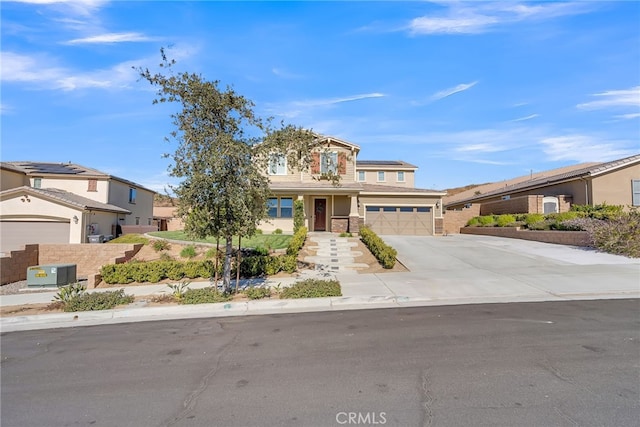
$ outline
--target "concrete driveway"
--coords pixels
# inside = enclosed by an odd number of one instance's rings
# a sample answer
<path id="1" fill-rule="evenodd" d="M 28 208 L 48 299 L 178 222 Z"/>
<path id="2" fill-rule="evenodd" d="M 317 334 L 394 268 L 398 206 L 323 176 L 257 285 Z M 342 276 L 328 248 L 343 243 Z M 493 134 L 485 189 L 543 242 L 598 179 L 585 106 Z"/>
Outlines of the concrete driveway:
<path id="1" fill-rule="evenodd" d="M 374 295 L 388 298 L 394 296 L 399 303 L 404 297 L 412 301 L 430 301 L 440 303 L 496 302 L 615 298 L 640 298 L 640 260 L 602 253 L 589 249 L 514 239 L 468 235 L 453 235 L 444 237 L 394 236 L 380 236 L 398 251 L 398 259 L 411 271 L 407 273 L 386 273 L 344 277 L 340 278 L 345 296 L 361 297 Z"/>

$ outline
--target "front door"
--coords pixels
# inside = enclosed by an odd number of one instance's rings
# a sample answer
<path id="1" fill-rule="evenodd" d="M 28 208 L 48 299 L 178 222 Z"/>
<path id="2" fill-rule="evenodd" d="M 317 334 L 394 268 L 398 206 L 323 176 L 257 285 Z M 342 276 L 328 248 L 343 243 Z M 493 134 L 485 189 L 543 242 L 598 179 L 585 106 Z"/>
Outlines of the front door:
<path id="1" fill-rule="evenodd" d="M 314 204 L 314 218 L 315 216 L 314 225 L 314 231 L 326 231 L 326 199 L 315 199 Z"/>

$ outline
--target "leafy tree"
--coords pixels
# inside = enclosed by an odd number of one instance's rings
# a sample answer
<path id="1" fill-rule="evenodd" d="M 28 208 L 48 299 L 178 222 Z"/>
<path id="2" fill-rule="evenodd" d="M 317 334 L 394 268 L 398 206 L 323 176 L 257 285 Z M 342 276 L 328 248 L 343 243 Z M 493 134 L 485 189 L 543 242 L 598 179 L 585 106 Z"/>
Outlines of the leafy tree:
<path id="1" fill-rule="evenodd" d="M 307 170 L 312 162 L 311 151 L 319 145 L 316 135 L 309 130 L 281 123 L 278 128 L 273 128 L 270 120 L 262 120 L 253 112 L 254 104 L 228 86 L 224 89 L 219 88 L 219 81 L 209 81 L 197 74 L 185 72 L 174 73 L 172 67 L 176 61 L 167 59 L 165 51 L 161 49 L 161 72 L 153 73 L 144 67 L 136 69 L 142 78 L 158 89 L 154 103 L 178 103 L 181 107 L 172 117 L 175 128 L 166 139 L 179 144 L 172 156 L 173 163 L 169 169 L 170 175 L 181 179 L 180 184 L 172 188 L 178 199 L 178 214 L 184 218 L 186 232 L 197 239 L 212 236 L 226 239 L 223 279 L 224 290 L 231 290 L 230 282 L 233 236 L 249 237 L 255 234 L 259 221 L 267 217 L 267 200 L 270 194 L 267 170 L 270 156 L 277 154 L 286 156 L 289 169 Z"/>

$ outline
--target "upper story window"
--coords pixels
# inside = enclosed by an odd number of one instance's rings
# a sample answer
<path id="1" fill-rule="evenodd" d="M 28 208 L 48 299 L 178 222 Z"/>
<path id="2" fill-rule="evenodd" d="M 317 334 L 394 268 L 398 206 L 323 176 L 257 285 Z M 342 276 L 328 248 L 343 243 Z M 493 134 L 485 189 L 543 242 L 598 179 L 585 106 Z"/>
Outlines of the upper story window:
<path id="1" fill-rule="evenodd" d="M 130 188 L 129 191 L 129 203 L 134 204 L 136 203 L 136 189 L 134 188 Z"/>
<path id="2" fill-rule="evenodd" d="M 41 188 L 42 184 L 42 178 L 34 178 L 33 181 L 33 188 Z"/>
<path id="3" fill-rule="evenodd" d="M 366 182 L 366 172 L 364 171 L 358 171 L 358 181 L 364 182 L 365 180 Z"/>
<path id="4" fill-rule="evenodd" d="M 405 175 L 404 171 L 398 171 L 397 174 L 397 182 L 404 182 L 405 180 Z"/>
<path id="5" fill-rule="evenodd" d="M 380 182 L 384 182 L 385 180 L 385 172 L 383 171 L 378 171 L 377 176 L 377 181 Z"/>
<path id="6" fill-rule="evenodd" d="M 336 174 L 338 173 L 338 156 L 337 152 L 323 152 L 320 156 L 320 173 L 323 174 L 331 173 Z"/>
<path id="7" fill-rule="evenodd" d="M 93 192 L 97 191 L 97 179 L 88 179 L 88 190 L 86 191 Z"/>
<path id="8" fill-rule="evenodd" d="M 273 154 L 270 156 L 269 167 L 269 175 L 286 175 L 287 171 L 286 164 L 286 156 L 283 154 Z"/>

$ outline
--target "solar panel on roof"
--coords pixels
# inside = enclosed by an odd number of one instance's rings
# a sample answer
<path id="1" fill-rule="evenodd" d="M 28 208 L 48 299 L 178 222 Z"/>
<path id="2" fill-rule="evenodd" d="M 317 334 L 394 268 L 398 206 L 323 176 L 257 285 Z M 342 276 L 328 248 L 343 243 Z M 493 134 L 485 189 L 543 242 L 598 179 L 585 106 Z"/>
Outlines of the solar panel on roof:
<path id="1" fill-rule="evenodd" d="M 28 164 L 20 165 L 29 170 L 37 173 L 50 174 L 76 174 L 80 172 L 80 170 L 71 165 L 63 164 L 37 163 L 32 163 Z"/>
<path id="2" fill-rule="evenodd" d="M 358 164 L 365 165 L 401 165 L 404 163 L 397 161 L 388 161 L 368 160 L 363 160 L 361 161 L 357 161 Z"/>

